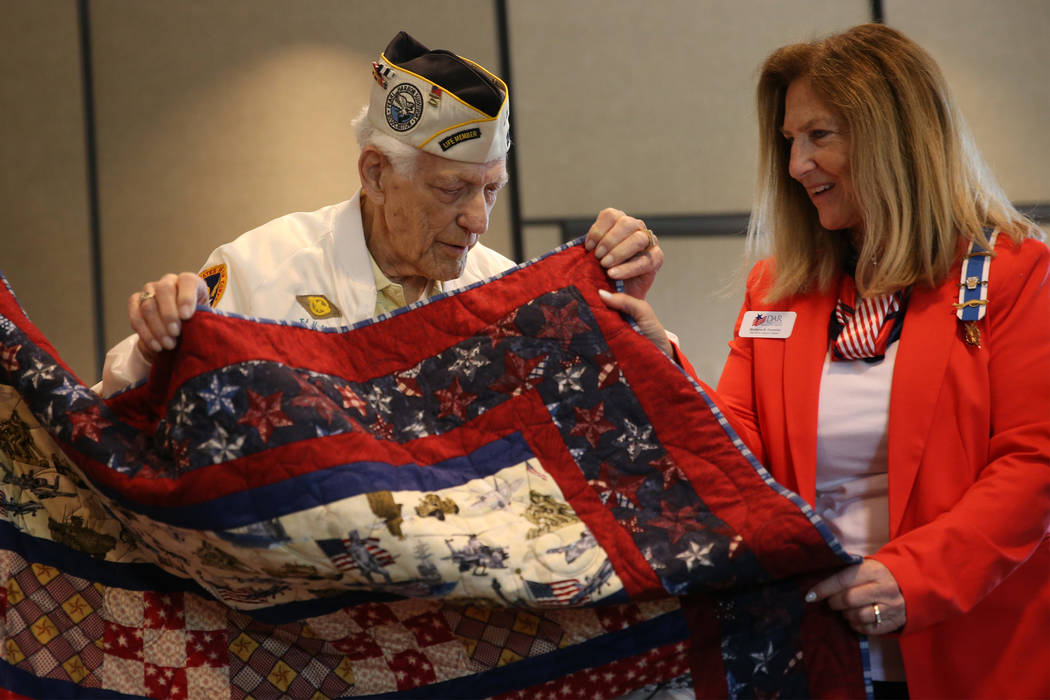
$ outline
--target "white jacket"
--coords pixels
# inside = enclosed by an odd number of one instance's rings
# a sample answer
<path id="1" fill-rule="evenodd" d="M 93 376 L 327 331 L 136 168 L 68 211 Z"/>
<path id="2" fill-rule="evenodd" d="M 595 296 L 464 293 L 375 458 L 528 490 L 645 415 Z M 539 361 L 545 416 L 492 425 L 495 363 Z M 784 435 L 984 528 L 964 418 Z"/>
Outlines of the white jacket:
<path id="1" fill-rule="evenodd" d="M 377 299 L 375 280 L 364 236 L 358 192 L 352 199 L 311 212 L 296 212 L 273 220 L 213 250 L 201 270 L 226 265 L 225 287 L 214 306 L 217 310 L 266 319 L 296 322 L 314 327 L 343 327 L 374 316 Z M 147 378 L 151 365 L 137 350 L 137 335 L 133 334 L 116 345 L 106 354 L 102 382 L 93 388 L 107 397 Z M 459 278 L 443 282 L 444 290 L 449 291 L 486 279 L 514 266 L 515 262 L 477 243 L 469 252 L 463 273 Z M 323 296 L 340 312 L 325 318 L 312 317 L 298 297 Z"/>

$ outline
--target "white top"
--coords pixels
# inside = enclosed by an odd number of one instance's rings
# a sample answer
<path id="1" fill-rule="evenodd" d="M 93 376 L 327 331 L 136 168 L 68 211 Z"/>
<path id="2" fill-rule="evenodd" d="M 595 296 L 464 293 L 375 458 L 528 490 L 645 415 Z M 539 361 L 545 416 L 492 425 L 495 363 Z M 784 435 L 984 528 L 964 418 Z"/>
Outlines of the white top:
<path id="1" fill-rule="evenodd" d="M 359 191 L 352 199 L 311 212 L 299 212 L 280 217 L 246 233 L 213 251 L 201 269 L 225 263 L 228 277 L 225 289 L 215 306 L 217 310 L 266 319 L 295 322 L 314 327 L 343 327 L 374 316 L 377 302 L 377 285 L 364 236 Z M 137 336 L 133 334 L 110 350 L 106 356 L 102 382 L 93 389 L 107 397 L 148 377 L 150 366 L 137 350 Z M 461 277 L 443 283 L 443 290 L 450 291 L 488 278 L 515 266 L 513 261 L 477 243 L 469 252 Z M 324 295 L 340 312 L 324 319 L 312 318 L 297 297 L 303 295 Z"/>
<path id="2" fill-rule="evenodd" d="M 860 361 L 831 361 L 830 352 L 826 358 L 820 386 L 817 439 L 816 509 L 848 552 L 864 556 L 872 554 L 889 541 L 888 474 L 888 419 L 891 384 L 898 342 L 889 345 L 884 360 L 876 363 Z M 870 642 L 872 675 L 875 680 L 904 681 L 904 668 L 896 638 L 872 635 Z"/>

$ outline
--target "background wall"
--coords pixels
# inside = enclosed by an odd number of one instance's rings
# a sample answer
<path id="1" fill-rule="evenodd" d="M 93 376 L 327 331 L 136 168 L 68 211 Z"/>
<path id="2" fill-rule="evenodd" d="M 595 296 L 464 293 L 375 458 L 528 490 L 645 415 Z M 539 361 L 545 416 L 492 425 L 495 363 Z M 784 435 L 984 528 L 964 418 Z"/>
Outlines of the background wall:
<path id="1" fill-rule="evenodd" d="M 27 2 L 20 0 L 0 0 L 0 115 L 0 267 L 28 313 L 79 375 L 89 381 L 95 377 L 95 334 L 90 231 L 81 84 L 81 69 L 77 18 L 73 2 Z"/>
<path id="2" fill-rule="evenodd" d="M 415 0 L 394 5 L 352 0 L 180 0 L 0 0 L 0 267 L 35 321 L 77 373 L 89 383 L 96 379 L 101 351 L 126 334 L 126 299 L 145 282 L 171 270 L 196 269 L 212 248 L 275 216 L 343 200 L 356 189 L 357 151 L 349 125 L 371 86 L 370 62 L 399 28 L 431 46 L 452 48 L 510 77 L 524 258 L 538 255 L 563 240 L 563 220 L 586 220 L 607 205 L 661 221 L 674 216 L 680 225 L 657 230 L 668 259 L 650 298 L 705 377 L 716 380 L 742 292 L 743 244 L 739 235 L 707 235 L 711 219 L 745 222 L 754 180 L 753 90 L 757 67 L 768 52 L 785 43 L 811 38 L 871 19 L 873 3 L 866 0 L 559 0 Z M 1050 108 L 1050 4 L 1042 0 L 884 0 L 884 20 L 918 40 L 940 61 L 983 150 L 1014 201 L 1050 204 L 1050 133 L 1044 127 Z M 502 197 L 486 243 L 513 257 L 510 197 Z M 506 8 L 509 65 L 501 65 L 499 8 Z M 100 277 L 93 277 L 93 251 L 97 251 Z"/>

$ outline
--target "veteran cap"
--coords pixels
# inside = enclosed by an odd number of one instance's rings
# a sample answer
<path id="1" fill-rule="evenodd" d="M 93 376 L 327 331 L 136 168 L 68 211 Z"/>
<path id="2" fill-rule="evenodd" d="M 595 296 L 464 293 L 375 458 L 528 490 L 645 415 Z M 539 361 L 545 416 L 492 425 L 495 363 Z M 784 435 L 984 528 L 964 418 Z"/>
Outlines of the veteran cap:
<path id="1" fill-rule="evenodd" d="M 403 31 L 395 36 L 372 66 L 375 83 L 372 88 L 368 114 L 369 121 L 382 132 L 419 149 L 452 160 L 481 163 L 505 157 L 509 146 L 509 90 L 502 80 L 478 64 L 446 50 L 431 50 Z"/>

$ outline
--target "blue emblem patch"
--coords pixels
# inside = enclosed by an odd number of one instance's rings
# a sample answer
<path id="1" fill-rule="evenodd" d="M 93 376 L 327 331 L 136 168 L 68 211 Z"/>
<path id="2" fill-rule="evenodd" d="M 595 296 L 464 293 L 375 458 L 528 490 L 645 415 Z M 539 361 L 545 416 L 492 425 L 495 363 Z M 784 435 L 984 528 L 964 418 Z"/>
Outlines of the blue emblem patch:
<path id="1" fill-rule="evenodd" d="M 385 105 L 385 114 L 388 125 L 395 131 L 403 132 L 412 129 L 420 120 L 423 107 L 423 98 L 421 92 L 412 83 L 402 83 L 391 90 L 387 97 Z"/>

